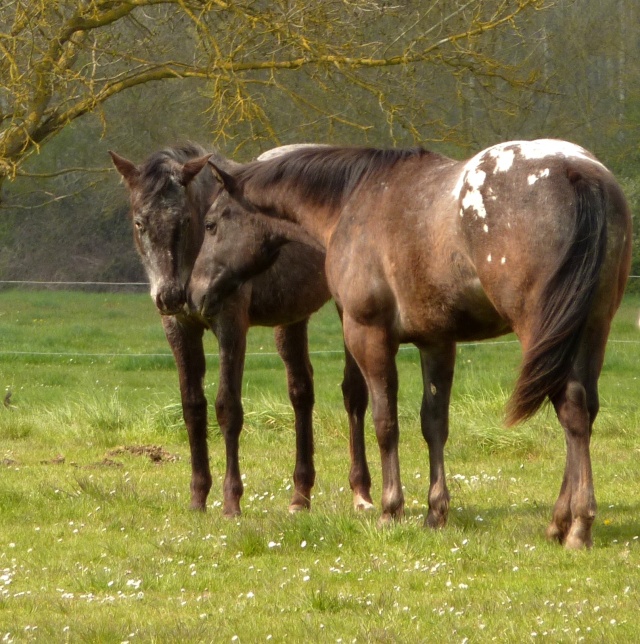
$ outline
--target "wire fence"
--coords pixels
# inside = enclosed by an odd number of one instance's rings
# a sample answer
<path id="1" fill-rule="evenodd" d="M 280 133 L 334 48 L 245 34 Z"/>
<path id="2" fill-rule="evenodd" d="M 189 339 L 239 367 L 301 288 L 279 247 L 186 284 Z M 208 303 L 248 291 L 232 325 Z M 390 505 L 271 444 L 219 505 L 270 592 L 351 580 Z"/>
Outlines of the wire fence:
<path id="1" fill-rule="evenodd" d="M 48 281 L 44 280 L 0 280 L 0 291 L 4 288 L 15 288 L 19 287 L 31 290 L 82 290 L 98 292 L 120 292 L 128 290 L 139 292 L 149 288 L 149 282 L 129 282 L 107 281 L 56 281 L 52 280 Z"/>
<path id="2" fill-rule="evenodd" d="M 61 351 L 42 352 L 32 351 L 0 351 L 0 356 L 56 357 L 69 359 L 81 358 L 173 358 L 172 353 L 128 353 L 116 352 L 94 353 L 85 353 Z M 149 288 L 149 282 L 117 282 L 93 281 L 0 280 L 0 285 L 14 286 L 25 285 L 35 287 L 94 287 L 104 288 L 116 287 Z M 485 340 L 477 342 L 460 342 L 458 346 L 481 346 L 518 344 L 517 340 Z M 344 349 L 330 349 L 318 351 L 310 351 L 309 355 L 313 356 L 332 355 L 340 355 L 344 353 Z M 254 353 L 247 353 L 246 358 L 264 358 L 279 357 L 276 352 L 263 351 Z M 640 344 L 640 340 L 620 340 L 610 339 L 608 344 Z M 403 346 L 398 350 L 403 351 L 415 350 L 414 346 Z M 218 353 L 207 354 L 207 358 L 218 358 Z M 640 275 L 630 275 L 629 279 L 640 279 Z"/>
<path id="3" fill-rule="evenodd" d="M 149 282 L 122 282 L 100 281 L 52 281 L 30 280 L 0 280 L 0 285 L 11 285 L 15 286 L 19 285 L 41 287 L 45 286 L 54 287 L 78 287 L 76 286 L 88 287 L 92 286 L 105 287 L 113 286 L 114 287 L 149 287 Z M 640 275 L 630 275 L 628 279 L 640 279 Z"/>
<path id="4" fill-rule="evenodd" d="M 170 352 L 162 353 L 140 353 L 114 352 L 90 353 L 53 351 L 48 352 L 10 351 L 0 351 L 0 356 L 58 357 L 67 359 L 80 358 L 174 358 Z M 21 285 L 26 285 L 34 287 L 101 287 L 114 287 L 118 288 L 127 287 L 140 288 L 149 286 L 148 282 L 120 282 L 98 281 L 50 281 L 28 280 L 0 280 L 0 285 L 16 286 Z M 486 340 L 475 342 L 459 342 L 459 346 L 484 346 L 518 344 L 518 340 L 502 340 L 490 341 Z M 333 350 L 324 350 L 310 351 L 309 355 L 313 356 L 330 355 L 340 355 L 344 353 L 343 348 Z M 271 357 L 279 357 L 278 352 L 248 352 L 246 358 Z M 623 340 L 609 339 L 609 344 L 640 344 L 640 340 Z M 414 346 L 402 346 L 398 351 L 408 351 L 415 350 Z M 206 357 L 214 359 L 219 356 L 215 354 L 206 354 Z M 629 279 L 640 279 L 640 275 L 631 275 Z"/>

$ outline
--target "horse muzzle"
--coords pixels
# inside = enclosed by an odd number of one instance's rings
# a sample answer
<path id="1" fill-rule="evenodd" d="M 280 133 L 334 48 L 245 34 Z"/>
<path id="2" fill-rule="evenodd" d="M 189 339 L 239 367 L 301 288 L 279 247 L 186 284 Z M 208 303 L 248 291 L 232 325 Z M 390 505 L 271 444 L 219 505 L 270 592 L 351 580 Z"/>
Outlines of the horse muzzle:
<path id="1" fill-rule="evenodd" d="M 157 308 L 162 315 L 175 315 L 183 311 L 186 300 L 186 296 L 185 289 L 178 285 L 173 284 L 159 288 L 155 295 L 155 303 Z"/>
<path id="2" fill-rule="evenodd" d="M 222 271 L 204 287 L 198 287 L 192 284 L 188 293 L 188 303 L 191 310 L 197 313 L 206 319 L 210 319 L 218 315 L 226 299 L 234 294 L 243 282 L 232 278 L 226 271 Z"/>

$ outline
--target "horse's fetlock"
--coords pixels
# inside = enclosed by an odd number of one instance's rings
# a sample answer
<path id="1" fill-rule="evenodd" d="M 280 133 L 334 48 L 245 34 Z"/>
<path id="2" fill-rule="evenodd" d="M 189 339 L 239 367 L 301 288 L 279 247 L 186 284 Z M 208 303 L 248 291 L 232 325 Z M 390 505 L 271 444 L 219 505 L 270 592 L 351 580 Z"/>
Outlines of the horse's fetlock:
<path id="1" fill-rule="evenodd" d="M 391 492 L 383 494 L 382 503 L 383 513 L 391 516 L 395 518 L 401 518 L 404 513 L 404 497 L 402 493 Z"/>
<path id="2" fill-rule="evenodd" d="M 297 465 L 294 474 L 293 478 L 296 489 L 304 489 L 309 490 L 314 486 L 316 473 L 313 465 L 307 466 L 303 466 Z"/>
<path id="3" fill-rule="evenodd" d="M 355 492 L 366 492 L 368 496 L 371 486 L 371 477 L 368 469 L 362 467 L 352 466 L 349 476 L 350 489 Z"/>

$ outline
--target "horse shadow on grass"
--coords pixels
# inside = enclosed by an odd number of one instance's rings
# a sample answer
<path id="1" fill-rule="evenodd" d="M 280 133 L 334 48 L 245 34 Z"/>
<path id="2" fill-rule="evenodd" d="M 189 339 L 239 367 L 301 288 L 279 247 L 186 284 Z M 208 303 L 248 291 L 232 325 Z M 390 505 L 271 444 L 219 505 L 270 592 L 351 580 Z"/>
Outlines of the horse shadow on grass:
<path id="1" fill-rule="evenodd" d="M 545 531 L 553 513 L 553 505 L 531 502 L 508 506 L 498 506 L 475 504 L 458 507 L 453 504 L 450 510 L 447 526 L 443 529 L 472 534 L 486 534 L 506 532 L 513 535 L 520 533 L 545 540 Z M 634 503 L 618 503 L 612 508 L 607 508 L 602 504 L 593 526 L 594 547 L 613 547 L 635 541 L 640 544 L 640 521 L 636 517 L 640 517 L 640 502 Z M 405 509 L 405 519 L 420 525 L 427 513 L 426 506 Z"/>

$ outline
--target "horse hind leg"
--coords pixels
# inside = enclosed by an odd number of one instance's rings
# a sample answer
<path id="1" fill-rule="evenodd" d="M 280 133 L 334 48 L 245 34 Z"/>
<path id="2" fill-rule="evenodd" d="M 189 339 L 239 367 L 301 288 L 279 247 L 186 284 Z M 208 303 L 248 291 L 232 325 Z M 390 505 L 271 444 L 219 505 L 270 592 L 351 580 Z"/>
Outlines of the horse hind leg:
<path id="1" fill-rule="evenodd" d="M 590 441 L 593 425 L 599 409 L 597 382 L 602 364 L 606 337 L 599 342 L 587 333 L 573 371 L 562 391 L 552 399 L 558 419 L 565 432 L 566 448 L 566 463 L 560 492 L 553 511 L 552 520 L 547 530 L 547 537 L 562 543 L 568 548 L 575 549 L 592 546 L 592 537 L 591 532 L 596 513 L 596 508 L 590 452 Z"/>
<path id="2" fill-rule="evenodd" d="M 315 482 L 314 449 L 312 417 L 314 401 L 313 369 L 308 354 L 308 318 L 291 325 L 276 327 L 274 331 L 277 350 L 286 368 L 289 397 L 294 411 L 296 443 L 296 460 L 293 477 L 294 483 L 294 492 L 289 505 L 289 512 L 295 512 L 311 508 L 311 491 Z"/>
<path id="3" fill-rule="evenodd" d="M 449 406 L 455 360 L 455 344 L 451 343 L 440 347 L 420 350 L 423 382 L 423 399 L 421 409 L 421 428 L 429 449 L 430 473 L 430 484 L 428 502 L 428 513 L 424 523 L 431 528 L 445 527 L 448 516 L 450 497 L 446 482 L 444 462 L 444 449 L 449 433 Z"/>

